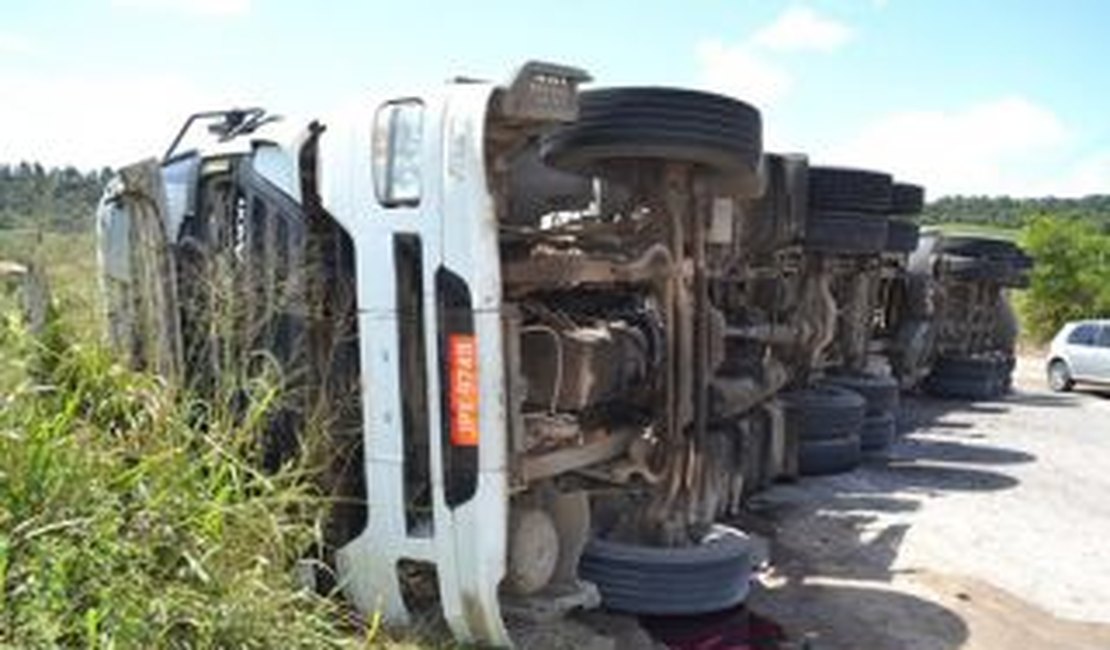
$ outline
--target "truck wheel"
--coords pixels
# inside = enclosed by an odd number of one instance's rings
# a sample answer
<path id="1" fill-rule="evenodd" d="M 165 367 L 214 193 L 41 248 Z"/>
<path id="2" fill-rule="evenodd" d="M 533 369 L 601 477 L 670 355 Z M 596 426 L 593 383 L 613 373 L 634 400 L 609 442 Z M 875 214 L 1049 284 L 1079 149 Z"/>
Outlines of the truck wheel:
<path id="1" fill-rule="evenodd" d="M 799 473 L 804 476 L 817 476 L 843 473 L 851 471 L 857 467 L 861 460 L 861 441 L 859 435 L 851 435 L 825 440 L 804 442 L 799 446 L 798 455 L 798 463 Z"/>
<path id="2" fill-rule="evenodd" d="M 805 250 L 819 252 L 851 254 L 871 254 L 881 252 L 886 245 L 888 233 L 889 220 L 871 215 L 849 212 L 833 212 L 818 211 L 810 213 L 805 223 L 805 230 L 802 241 L 802 246 Z"/>
<path id="3" fill-rule="evenodd" d="M 591 540 L 584 549 L 579 565 L 579 577 L 597 585 L 604 605 L 613 610 L 636 614 L 665 615 L 684 615 L 720 611 L 737 605 L 745 599 L 750 589 L 752 562 L 751 540 L 743 533 L 725 525 L 714 525 L 698 545 L 686 547 L 655 547 L 598 539 Z"/>
<path id="4" fill-rule="evenodd" d="M 892 192 L 892 177 L 886 173 L 854 169 L 816 166 L 809 169 L 809 205 L 811 210 L 848 211 L 886 215 L 891 210 Z"/>
<path id="5" fill-rule="evenodd" d="M 860 435 L 861 448 L 863 452 L 880 452 L 889 448 L 896 436 L 896 420 L 893 411 L 866 416 Z"/>
<path id="6" fill-rule="evenodd" d="M 915 215 L 922 212 L 924 205 L 924 188 L 920 185 L 898 182 L 892 185 L 891 213 L 897 215 Z"/>
<path id="7" fill-rule="evenodd" d="M 859 372 L 843 371 L 834 371 L 826 376 L 824 382 L 848 389 L 861 395 L 866 401 L 866 414 L 871 415 L 893 412 L 898 406 L 899 387 L 897 381 L 890 377 Z"/>
<path id="8" fill-rule="evenodd" d="M 920 236 L 920 227 L 916 224 L 892 218 L 888 223 L 888 231 L 884 250 L 891 252 L 911 253 L 917 249 Z"/>
<path id="9" fill-rule="evenodd" d="M 1010 241 L 985 237 L 965 236 L 943 236 L 938 243 L 937 252 L 969 257 L 1007 258 L 1025 255 L 1017 245 Z"/>
<path id="10" fill-rule="evenodd" d="M 979 379 L 997 376 L 1001 370 L 1010 370 L 1009 363 L 1005 358 L 993 357 L 941 357 L 936 360 L 932 369 L 932 374 L 953 377 Z"/>
<path id="11" fill-rule="evenodd" d="M 857 436 L 862 425 L 866 406 L 866 400 L 857 393 L 842 387 L 824 384 L 812 387 L 783 393 L 778 398 L 782 404 L 786 429 L 805 445 L 809 441 L 821 441 L 849 436 Z"/>
<path id="12" fill-rule="evenodd" d="M 1066 392 L 1071 391 L 1074 386 L 1074 382 L 1067 364 L 1063 360 L 1057 359 L 1048 364 L 1047 372 L 1048 386 L 1055 392 Z"/>
<path id="13" fill-rule="evenodd" d="M 943 264 L 948 275 L 955 279 L 969 281 L 1004 281 L 1012 275 L 1013 269 L 1008 260 L 1002 259 L 950 254 L 946 254 L 943 258 Z"/>
<path id="14" fill-rule="evenodd" d="M 541 150 L 545 162 L 557 168 L 603 176 L 610 163 L 638 159 L 651 159 L 692 163 L 710 169 L 740 195 L 755 196 L 761 191 L 759 169 L 762 152 L 762 127 L 760 112 L 750 105 L 722 95 L 682 89 L 629 87 L 591 90 L 579 94 L 579 115 L 576 121 L 559 127 L 543 139 Z"/>
<path id="15" fill-rule="evenodd" d="M 966 377 L 937 375 L 931 375 L 925 382 L 926 391 L 932 395 L 940 397 L 984 400 L 996 398 L 1003 392 L 1000 380 L 997 376 L 985 377 Z"/>

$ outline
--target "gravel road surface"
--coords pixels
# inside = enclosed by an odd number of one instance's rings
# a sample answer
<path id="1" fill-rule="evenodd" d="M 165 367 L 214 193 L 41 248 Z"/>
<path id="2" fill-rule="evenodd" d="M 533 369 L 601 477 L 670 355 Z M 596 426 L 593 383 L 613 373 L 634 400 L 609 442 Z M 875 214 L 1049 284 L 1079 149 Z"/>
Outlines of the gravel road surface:
<path id="1" fill-rule="evenodd" d="M 751 607 L 784 623 L 794 638 L 810 636 L 814 650 L 945 650 L 959 648 L 987 650 L 1107 650 L 1110 646 L 1110 391 L 1079 390 L 1071 394 L 1052 394 L 1044 387 L 1042 359 L 1027 356 L 1018 363 L 1015 393 L 998 401 L 972 403 L 924 398 L 905 399 L 903 413 L 906 435 L 885 459 L 874 459 L 853 473 L 776 487 L 758 499 L 749 527 L 772 538 L 773 568 L 766 577 L 767 588 L 754 595 Z"/>

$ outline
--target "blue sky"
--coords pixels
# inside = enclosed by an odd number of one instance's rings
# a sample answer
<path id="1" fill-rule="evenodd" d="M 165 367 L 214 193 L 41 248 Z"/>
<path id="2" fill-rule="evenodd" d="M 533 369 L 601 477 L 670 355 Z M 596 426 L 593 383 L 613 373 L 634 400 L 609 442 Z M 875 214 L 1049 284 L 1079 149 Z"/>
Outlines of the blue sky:
<path id="1" fill-rule="evenodd" d="M 1110 192 L 1110 45 L 1103 32 L 1110 21 L 1110 3 L 1097 0 L 1040 1 L 874 0 L 745 0 L 690 2 L 557 2 L 495 1 L 281 2 L 275 0 L 8 0 L 0 5 L 0 161 L 39 159 L 48 164 L 113 165 L 161 151 L 182 118 L 193 109 L 259 102 L 280 113 L 315 117 L 377 85 L 433 82 L 458 74 L 503 80 L 524 59 L 541 58 L 587 67 L 599 85 L 662 84 L 714 89 L 748 100 L 762 109 L 768 150 L 809 152 L 814 162 L 880 168 L 928 185 L 931 194 L 1077 195 Z"/>

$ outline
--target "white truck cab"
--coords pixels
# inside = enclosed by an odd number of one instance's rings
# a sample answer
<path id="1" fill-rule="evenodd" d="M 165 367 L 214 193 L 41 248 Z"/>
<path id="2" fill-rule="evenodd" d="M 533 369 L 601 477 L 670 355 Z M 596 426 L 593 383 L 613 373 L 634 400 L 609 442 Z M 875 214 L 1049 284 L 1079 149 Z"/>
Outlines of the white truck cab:
<path id="1" fill-rule="evenodd" d="M 789 245 L 793 227 L 755 228 L 774 211 L 744 207 L 764 192 L 759 111 L 733 98 L 663 87 L 578 91 L 589 78 L 582 70 L 529 62 L 506 85 L 460 79 L 427 91 L 369 97 L 337 116 L 303 125 L 275 122 L 259 109 L 201 113 L 190 119 L 163 158 L 122 169 L 98 210 L 102 274 L 112 339 L 133 362 L 177 378 L 202 393 L 218 383 L 221 370 L 250 363 L 251 351 L 264 350 L 286 368 L 291 400 L 274 418 L 266 443 L 266 463 L 279 463 L 320 416 L 337 451 L 329 487 L 340 496 L 328 537 L 340 587 L 359 609 L 403 625 L 412 615 L 405 577 L 413 566 L 432 570 L 442 616 L 459 641 L 511 646 L 502 609 L 568 608 L 598 603 L 636 613 L 694 613 L 737 605 L 747 594 L 751 557 L 746 536 L 714 522 L 783 463 L 783 417 L 772 396 L 790 379 L 774 350 L 827 339 L 823 311 L 810 326 L 786 327 L 794 311 L 744 308 L 756 277 L 778 282 L 774 255 L 747 255 L 755 241 Z M 207 121 L 211 140 L 198 149 L 177 151 L 187 131 Z M 731 351 L 728 336 L 748 341 Z"/>

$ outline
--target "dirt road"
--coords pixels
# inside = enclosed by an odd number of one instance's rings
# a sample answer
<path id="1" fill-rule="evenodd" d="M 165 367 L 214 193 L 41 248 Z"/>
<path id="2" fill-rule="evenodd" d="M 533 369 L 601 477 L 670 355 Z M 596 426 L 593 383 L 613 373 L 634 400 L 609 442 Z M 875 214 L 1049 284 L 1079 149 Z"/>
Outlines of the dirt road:
<path id="1" fill-rule="evenodd" d="M 750 603 L 787 626 L 793 638 L 812 635 L 814 650 L 1040 650 L 1110 650 L 1110 430 L 1110 391 L 1082 391 L 1068 395 L 1051 394 L 1044 387 L 1040 359 L 1026 358 L 1018 365 L 1016 393 L 1002 400 L 972 404 L 928 399 L 905 400 L 904 419 L 909 433 L 884 460 L 876 460 L 850 474 L 777 487 L 759 499 L 755 526 L 772 538 L 774 568 L 767 585 Z"/>

